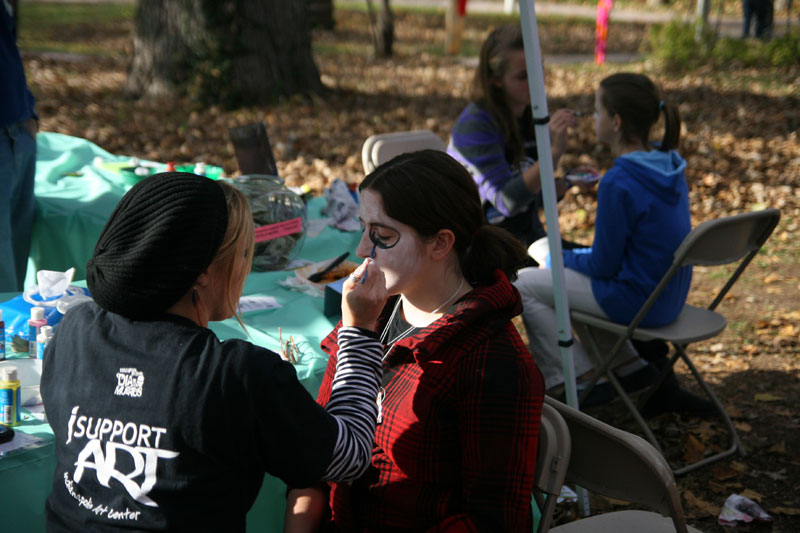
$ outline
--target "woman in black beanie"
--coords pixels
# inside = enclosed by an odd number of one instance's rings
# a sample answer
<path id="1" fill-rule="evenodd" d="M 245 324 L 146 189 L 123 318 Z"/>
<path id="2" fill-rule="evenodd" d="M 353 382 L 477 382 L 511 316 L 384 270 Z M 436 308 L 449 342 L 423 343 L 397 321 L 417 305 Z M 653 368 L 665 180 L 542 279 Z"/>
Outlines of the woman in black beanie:
<path id="1" fill-rule="evenodd" d="M 69 310 L 46 351 L 41 386 L 46 412 L 55 436 L 58 465 L 46 507 L 48 531 L 125 530 L 245 531 L 245 517 L 259 490 L 265 471 L 293 486 L 306 486 L 322 479 L 347 481 L 358 477 L 369 463 L 377 413 L 374 399 L 379 389 L 381 346 L 372 327 L 387 298 L 383 274 L 375 267 L 362 285 L 351 279 L 344 284 L 343 314 L 336 388 L 326 409 L 319 406 L 298 381 L 294 368 L 274 353 L 241 340 L 218 341 L 207 322 L 233 317 L 253 258 L 253 223 L 246 198 L 231 185 L 186 173 L 161 173 L 141 181 L 125 195 L 107 222 L 87 267 L 87 283 L 94 300 Z M 366 260 L 353 275 L 363 277 L 372 260 Z"/>

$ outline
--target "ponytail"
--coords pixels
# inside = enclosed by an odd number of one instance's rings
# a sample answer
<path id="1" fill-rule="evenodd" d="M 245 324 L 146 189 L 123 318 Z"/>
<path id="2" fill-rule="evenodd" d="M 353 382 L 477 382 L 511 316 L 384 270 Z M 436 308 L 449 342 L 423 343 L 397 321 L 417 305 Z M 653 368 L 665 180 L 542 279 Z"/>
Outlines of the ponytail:
<path id="1" fill-rule="evenodd" d="M 459 261 L 462 273 L 469 282 L 474 285 L 485 285 L 492 284 L 494 271 L 499 268 L 512 281 L 516 278 L 517 270 L 526 264 L 528 257 L 526 249 L 519 240 L 506 230 L 487 224 L 482 224 L 474 234 L 471 242 L 463 252 L 459 254 Z"/>
<path id="2" fill-rule="evenodd" d="M 662 101 L 659 105 L 664 114 L 665 121 L 664 132 L 664 136 L 659 150 L 666 152 L 673 149 L 677 149 L 679 145 L 681 125 L 681 121 L 677 107 L 671 104 L 667 104 Z"/>
<path id="3" fill-rule="evenodd" d="M 665 133 L 659 150 L 666 151 L 678 148 L 681 123 L 677 107 L 662 101 L 659 89 L 646 75 L 631 73 L 617 73 L 604 78 L 600 83 L 603 105 L 611 116 L 618 114 L 622 121 L 622 136 L 627 143 L 636 143 L 646 147 L 650 146 L 649 136 L 653 125 L 657 122 L 662 112 L 665 118 Z"/>

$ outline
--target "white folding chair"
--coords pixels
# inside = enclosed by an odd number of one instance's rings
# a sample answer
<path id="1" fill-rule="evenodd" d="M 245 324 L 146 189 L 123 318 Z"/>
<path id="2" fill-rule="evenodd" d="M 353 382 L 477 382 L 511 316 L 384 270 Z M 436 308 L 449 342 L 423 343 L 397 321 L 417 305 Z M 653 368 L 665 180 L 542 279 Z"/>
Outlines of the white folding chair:
<path id="1" fill-rule="evenodd" d="M 551 533 L 637 533 L 641 532 L 656 533 L 664 532 L 695 533 L 700 531 L 686 524 L 677 488 L 669 466 L 661 454 L 645 440 L 628 432 L 613 427 L 545 395 L 545 406 L 552 406 L 567 424 L 571 446 L 566 474 L 566 481 L 602 495 L 646 506 L 657 511 L 626 510 L 600 514 L 578 520 L 550 529 Z"/>
<path id="2" fill-rule="evenodd" d="M 598 378 L 604 376 L 609 380 L 653 446 L 662 451 L 651 429 L 619 382 L 612 369 L 615 365 L 615 358 L 626 341 L 632 339 L 645 341 L 662 340 L 670 343 L 676 349 L 667 367 L 661 370 L 661 378 L 640 396 L 638 405 L 643 406 L 671 370 L 678 358 L 685 362 L 698 384 L 714 405 L 730 436 L 730 448 L 674 470 L 674 475 L 680 475 L 742 450 L 738 435 L 724 407 L 700 374 L 686 352 L 687 344 L 711 338 L 723 331 L 727 322 L 724 316 L 714 311 L 780 221 L 780 212 L 776 209 L 767 209 L 708 221 L 700 224 L 689 233 L 675 253 L 672 264 L 629 325 L 621 324 L 576 310 L 570 312 L 572 323 L 582 343 L 595 362 L 597 370 L 595 376 L 580 398 L 584 399 Z M 706 309 L 686 304 L 678 317 L 673 323 L 660 327 L 650 328 L 638 327 L 641 321 L 652 307 L 666 286 L 681 267 L 689 265 L 716 266 L 739 262 L 738 266 Z M 610 331 L 619 337 L 608 354 L 602 355 L 592 334 L 593 329 Z"/>
<path id="3" fill-rule="evenodd" d="M 534 483 L 533 502 L 538 508 L 540 517 L 537 533 L 544 533 L 548 531 L 553 518 L 554 509 L 563 486 L 569 460 L 571 445 L 569 431 L 565 421 L 555 408 L 545 403 L 542 407 L 542 412 Z"/>
<path id="4" fill-rule="evenodd" d="M 379 134 L 373 135 L 366 139 L 362 147 L 362 163 L 365 174 L 369 174 L 379 165 L 403 153 L 427 149 L 433 149 L 443 151 L 447 148 L 445 144 L 436 134 L 428 130 L 414 130 Z"/>

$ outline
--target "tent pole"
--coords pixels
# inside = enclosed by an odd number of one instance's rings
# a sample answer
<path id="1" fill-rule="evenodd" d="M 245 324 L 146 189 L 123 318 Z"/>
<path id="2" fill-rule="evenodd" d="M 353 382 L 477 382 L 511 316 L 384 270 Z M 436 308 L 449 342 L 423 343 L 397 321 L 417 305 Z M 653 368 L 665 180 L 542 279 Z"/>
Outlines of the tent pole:
<path id="1" fill-rule="evenodd" d="M 533 119 L 536 137 L 538 159 L 551 261 L 555 308 L 558 328 L 558 341 L 561 352 L 566 398 L 567 404 L 577 409 L 578 405 L 572 348 L 573 340 L 564 280 L 564 270 L 560 230 L 559 226 L 549 125 L 550 118 L 548 112 L 538 30 L 533 0 L 519 0 L 521 21 Z M 581 487 L 577 487 L 579 509 L 585 515 L 589 514 L 588 493 Z"/>

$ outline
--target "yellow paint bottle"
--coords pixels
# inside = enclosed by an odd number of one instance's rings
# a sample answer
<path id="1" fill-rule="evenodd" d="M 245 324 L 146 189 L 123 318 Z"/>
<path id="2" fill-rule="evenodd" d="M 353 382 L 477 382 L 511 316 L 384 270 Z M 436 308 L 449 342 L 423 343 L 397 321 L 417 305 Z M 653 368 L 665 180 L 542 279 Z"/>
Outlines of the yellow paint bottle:
<path id="1" fill-rule="evenodd" d="M 0 369 L 0 424 L 8 426 L 14 426 L 20 423 L 20 390 L 21 386 L 20 382 L 17 378 L 17 371 L 16 367 L 8 366 Z"/>

